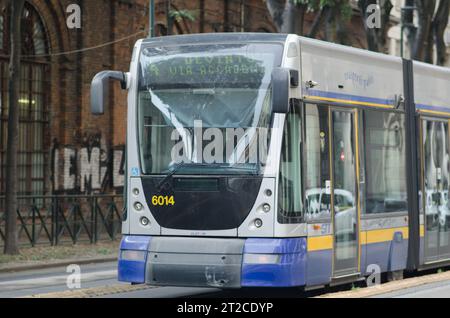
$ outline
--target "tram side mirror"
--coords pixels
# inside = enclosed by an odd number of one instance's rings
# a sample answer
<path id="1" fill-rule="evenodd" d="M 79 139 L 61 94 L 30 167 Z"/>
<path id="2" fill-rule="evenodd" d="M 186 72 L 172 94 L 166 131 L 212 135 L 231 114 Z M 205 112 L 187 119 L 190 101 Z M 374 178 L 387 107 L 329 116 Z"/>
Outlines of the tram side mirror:
<path id="1" fill-rule="evenodd" d="M 120 81 L 122 89 L 126 89 L 126 78 L 125 73 L 117 71 L 102 71 L 95 75 L 91 83 L 91 94 L 90 98 L 91 106 L 91 112 L 96 115 L 100 115 L 104 113 L 105 105 L 108 100 L 109 94 L 109 81 L 111 80 Z"/>
<path id="2" fill-rule="evenodd" d="M 275 68 L 272 73 L 272 109 L 273 113 L 277 113 L 286 114 L 289 112 L 289 90 L 291 82 L 291 77 L 290 70 L 285 68 Z"/>

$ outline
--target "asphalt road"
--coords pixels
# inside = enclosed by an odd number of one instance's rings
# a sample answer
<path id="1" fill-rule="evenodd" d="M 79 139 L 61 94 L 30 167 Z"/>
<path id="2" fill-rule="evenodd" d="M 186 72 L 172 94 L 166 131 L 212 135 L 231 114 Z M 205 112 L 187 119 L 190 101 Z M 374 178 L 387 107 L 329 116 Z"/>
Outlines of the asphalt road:
<path id="1" fill-rule="evenodd" d="M 0 273 L 0 298 L 8 298 L 32 296 L 34 295 L 52 293 L 68 291 L 67 280 L 69 273 L 66 272 L 66 266 L 46 269 L 20 272 L 16 273 Z M 121 283 L 117 281 L 117 262 L 87 265 L 81 265 L 81 289 L 100 287 L 123 285 L 130 285 L 125 283 Z M 133 297 L 154 297 L 158 298 L 165 297 L 183 297 L 206 293 L 217 292 L 217 289 L 188 288 L 166 287 L 161 288 L 154 288 L 137 292 L 130 292 L 109 296 L 122 298 Z"/>
<path id="2" fill-rule="evenodd" d="M 46 269 L 13 273 L 0 273 L 0 298 L 24 297 L 42 294 L 63 292 L 70 290 L 67 286 L 67 280 L 69 273 L 66 272 L 66 266 Z M 213 288 L 194 288 L 172 287 L 158 287 L 143 290 L 131 291 L 103 296 L 98 296 L 104 298 L 175 298 L 179 297 L 226 298 L 237 298 L 244 297 L 249 298 L 272 297 L 305 297 L 309 296 L 298 289 L 285 289 L 281 290 L 267 289 L 236 290 L 224 291 Z M 116 286 L 118 285 L 129 286 L 129 284 L 117 282 L 117 263 L 114 262 L 100 264 L 84 265 L 81 266 L 81 289 L 101 287 Z"/>
<path id="3" fill-rule="evenodd" d="M 116 298 L 174 298 L 181 297 L 228 298 L 268 298 L 272 297 L 277 298 L 283 297 L 290 298 L 302 298 L 316 296 L 330 291 L 323 291 L 312 293 L 304 293 L 297 289 L 250 289 L 222 291 L 214 288 L 159 287 L 140 290 L 123 292 L 99 297 Z M 69 290 L 67 286 L 67 276 L 66 267 L 39 270 L 0 274 L 0 298 L 23 297 L 51 293 L 63 292 Z M 111 286 L 129 286 L 128 284 L 117 282 L 117 262 L 81 266 L 81 289 L 100 288 Z M 379 296 L 375 298 L 450 298 L 450 280 L 437 283 L 415 287 Z"/>
<path id="4" fill-rule="evenodd" d="M 66 271 L 66 267 L 58 267 L 45 269 L 12 273 L 0 273 L 0 298 L 32 296 L 31 295 L 64 291 L 68 289 L 66 282 L 69 274 Z M 102 264 L 88 265 L 81 266 L 81 288 L 87 288 L 103 286 L 110 284 L 117 284 L 116 275 L 116 262 Z"/>

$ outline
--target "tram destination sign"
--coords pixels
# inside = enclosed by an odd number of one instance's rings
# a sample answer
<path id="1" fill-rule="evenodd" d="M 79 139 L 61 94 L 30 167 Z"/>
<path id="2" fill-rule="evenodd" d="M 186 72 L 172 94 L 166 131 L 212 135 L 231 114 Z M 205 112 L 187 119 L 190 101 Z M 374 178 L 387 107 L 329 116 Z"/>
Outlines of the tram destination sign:
<path id="1" fill-rule="evenodd" d="M 198 87 L 196 86 L 207 87 L 261 87 L 262 82 L 270 82 L 270 74 L 273 64 L 273 57 L 269 54 L 252 54 L 252 56 L 237 54 L 230 54 L 224 55 L 197 56 L 179 56 L 166 58 L 147 63 L 142 66 L 144 85 L 151 88 L 161 86 Z"/>

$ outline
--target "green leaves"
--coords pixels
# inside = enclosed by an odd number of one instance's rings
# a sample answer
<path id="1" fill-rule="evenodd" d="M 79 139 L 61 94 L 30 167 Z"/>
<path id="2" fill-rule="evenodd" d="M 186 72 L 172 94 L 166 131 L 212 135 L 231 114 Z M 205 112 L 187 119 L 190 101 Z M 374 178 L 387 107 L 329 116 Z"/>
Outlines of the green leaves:
<path id="1" fill-rule="evenodd" d="M 177 21 L 177 22 L 181 22 L 183 20 L 195 21 L 195 16 L 193 12 L 189 10 L 171 10 L 169 13 L 169 17 Z"/>
<path id="2" fill-rule="evenodd" d="M 344 20 L 349 20 L 352 15 L 352 8 L 349 0 L 289 0 L 294 4 L 300 6 L 300 5 L 307 6 L 308 10 L 314 12 L 319 11 L 326 7 L 332 8 L 340 10 L 340 12 Z"/>
<path id="3" fill-rule="evenodd" d="M 344 1 L 342 2 L 340 7 L 341 13 L 344 19 L 346 20 L 350 20 L 352 16 L 352 8 L 349 1 Z"/>

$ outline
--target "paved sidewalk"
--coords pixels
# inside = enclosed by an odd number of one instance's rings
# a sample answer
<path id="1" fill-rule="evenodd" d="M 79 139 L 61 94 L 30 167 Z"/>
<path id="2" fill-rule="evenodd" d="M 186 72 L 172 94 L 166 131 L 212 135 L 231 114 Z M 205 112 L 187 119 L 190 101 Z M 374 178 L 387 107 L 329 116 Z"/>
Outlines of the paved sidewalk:
<path id="1" fill-rule="evenodd" d="M 78 259 L 73 259 L 59 260 L 49 261 L 45 263 L 27 264 L 15 264 L 8 266 L 0 266 L 0 273 L 17 272 L 23 271 L 34 270 L 49 268 L 67 266 L 73 264 L 81 265 L 88 264 L 106 263 L 107 262 L 117 261 L 117 256 L 111 256 L 107 257 L 94 258 Z"/>
<path id="2" fill-rule="evenodd" d="M 421 286 L 438 283 L 447 282 L 450 284 L 450 271 L 442 273 L 427 275 L 391 282 L 376 286 L 372 287 L 362 288 L 349 291 L 334 293 L 319 296 L 316 298 L 368 298 L 393 293 L 399 291 Z"/>
<path id="3" fill-rule="evenodd" d="M 100 242 L 96 244 L 88 244 L 66 245 L 50 246 L 40 245 L 42 246 L 20 248 L 20 255 L 5 255 L 0 253 L 0 273 L 14 272 L 64 266 L 75 264 L 81 265 L 85 264 L 111 262 L 117 260 L 120 241 L 109 241 L 107 242 Z"/>

